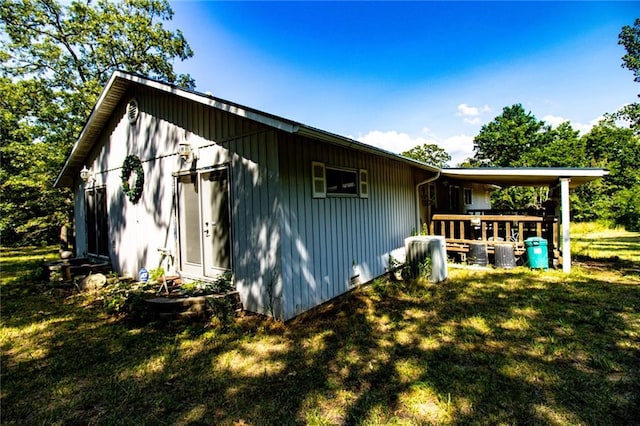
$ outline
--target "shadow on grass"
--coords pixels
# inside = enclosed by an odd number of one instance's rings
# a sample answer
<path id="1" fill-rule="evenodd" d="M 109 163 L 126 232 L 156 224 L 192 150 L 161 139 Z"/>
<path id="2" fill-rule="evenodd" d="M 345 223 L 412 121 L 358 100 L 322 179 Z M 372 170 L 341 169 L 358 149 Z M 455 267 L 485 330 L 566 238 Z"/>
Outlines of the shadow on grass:
<path id="1" fill-rule="evenodd" d="M 640 266 L 640 233 L 630 234 L 630 233 L 610 235 L 603 235 L 599 233 L 594 235 L 586 234 L 580 234 L 573 238 L 574 242 L 572 249 L 574 255 L 582 256 L 594 259 L 619 259 L 635 263 Z"/>
<path id="2" fill-rule="evenodd" d="M 586 269 L 569 275 L 518 271 L 452 271 L 450 280 L 442 284 L 375 282 L 285 325 L 253 316 L 241 317 L 225 329 L 214 321 L 208 324 L 169 323 L 138 326 L 104 315 L 88 295 L 66 297 L 57 293 L 28 292 L 26 296 L 3 296 L 2 335 L 2 408 L 4 424 L 50 423 L 145 424 L 293 424 L 470 423 L 559 423 L 622 424 L 634 422 L 640 406 L 637 361 L 640 357 L 640 283 L 635 277 L 602 278 Z"/>

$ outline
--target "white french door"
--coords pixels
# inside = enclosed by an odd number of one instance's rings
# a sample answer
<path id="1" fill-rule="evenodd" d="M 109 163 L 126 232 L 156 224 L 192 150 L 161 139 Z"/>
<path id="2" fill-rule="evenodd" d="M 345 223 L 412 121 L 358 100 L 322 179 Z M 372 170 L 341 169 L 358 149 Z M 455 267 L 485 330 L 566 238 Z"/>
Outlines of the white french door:
<path id="1" fill-rule="evenodd" d="M 181 270 L 185 275 L 213 277 L 231 269 L 230 242 L 230 225 L 228 168 L 211 170 L 200 171 L 185 175 L 179 176 L 177 188 L 178 194 L 179 227 Z"/>

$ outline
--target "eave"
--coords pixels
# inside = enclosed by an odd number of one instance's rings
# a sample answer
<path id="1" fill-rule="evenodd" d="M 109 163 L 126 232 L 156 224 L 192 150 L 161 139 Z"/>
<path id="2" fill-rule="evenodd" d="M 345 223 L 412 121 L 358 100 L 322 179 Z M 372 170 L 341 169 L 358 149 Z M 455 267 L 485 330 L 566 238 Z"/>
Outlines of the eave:
<path id="1" fill-rule="evenodd" d="M 566 178 L 570 180 L 570 186 L 573 188 L 603 177 L 609 174 L 608 170 L 595 168 L 468 168 L 442 169 L 441 179 L 447 179 L 464 180 L 479 183 L 497 185 L 502 187 L 515 186 L 554 186 L 562 179 Z"/>
<path id="2" fill-rule="evenodd" d="M 72 186 L 107 122 L 129 88 L 133 84 L 144 86 L 179 97 L 241 117 L 248 119 L 291 134 L 296 134 L 324 142 L 349 148 L 360 152 L 367 153 L 395 160 L 427 171 L 438 172 L 438 168 L 409 158 L 361 143 L 351 139 L 318 129 L 293 121 L 205 94 L 179 88 L 173 85 L 153 80 L 140 76 L 116 70 L 109 80 L 95 105 L 54 184 L 54 187 Z"/>

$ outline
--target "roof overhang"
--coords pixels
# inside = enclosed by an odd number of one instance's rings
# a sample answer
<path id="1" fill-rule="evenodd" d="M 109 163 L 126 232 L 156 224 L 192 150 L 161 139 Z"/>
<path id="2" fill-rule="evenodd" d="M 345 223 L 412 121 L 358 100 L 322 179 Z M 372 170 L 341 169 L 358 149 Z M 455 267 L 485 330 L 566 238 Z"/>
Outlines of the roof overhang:
<path id="1" fill-rule="evenodd" d="M 439 168 L 344 137 L 254 109 L 208 95 L 180 88 L 176 86 L 137 75 L 116 70 L 112 75 L 99 97 L 72 150 L 55 182 L 54 187 L 72 186 L 107 122 L 131 85 L 138 85 L 147 87 L 227 112 L 231 114 L 252 120 L 273 128 L 289 133 L 303 136 L 324 142 L 391 159 L 425 170 L 436 173 Z"/>
<path id="2" fill-rule="evenodd" d="M 441 175 L 442 179 L 453 179 L 470 181 L 476 183 L 480 183 L 496 185 L 503 187 L 514 186 L 554 186 L 562 179 L 566 178 L 570 180 L 570 187 L 576 187 L 589 182 L 603 177 L 609 174 L 608 170 L 595 168 L 468 168 L 453 168 L 451 169 L 443 169 Z"/>

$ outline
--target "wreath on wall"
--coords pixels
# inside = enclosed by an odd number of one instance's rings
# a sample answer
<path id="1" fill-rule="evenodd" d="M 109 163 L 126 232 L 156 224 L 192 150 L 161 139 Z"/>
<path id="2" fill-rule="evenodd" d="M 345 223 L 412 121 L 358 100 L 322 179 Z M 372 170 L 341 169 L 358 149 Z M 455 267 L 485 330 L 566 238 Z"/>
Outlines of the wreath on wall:
<path id="1" fill-rule="evenodd" d="M 122 179 L 122 188 L 124 193 L 133 204 L 137 203 L 142 194 L 144 182 L 144 173 L 142 164 L 138 156 L 134 155 L 128 155 L 125 159 L 122 166 L 121 181 Z M 131 187 L 129 182 L 132 172 L 135 172 L 136 176 L 133 187 Z"/>

